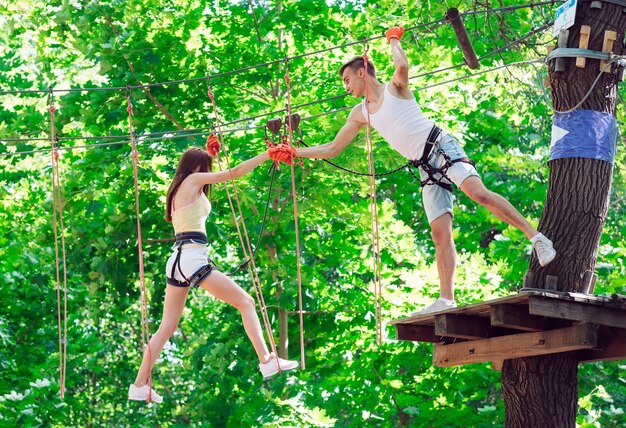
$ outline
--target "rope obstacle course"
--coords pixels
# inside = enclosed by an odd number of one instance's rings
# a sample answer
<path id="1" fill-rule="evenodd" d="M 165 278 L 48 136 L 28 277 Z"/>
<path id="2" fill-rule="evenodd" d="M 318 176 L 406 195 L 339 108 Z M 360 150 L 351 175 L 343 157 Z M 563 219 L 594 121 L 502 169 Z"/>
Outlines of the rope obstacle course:
<path id="1" fill-rule="evenodd" d="M 377 328 L 376 332 L 378 344 L 382 341 L 381 313 L 382 303 L 380 302 L 382 290 L 380 279 L 380 248 L 378 243 L 376 189 L 375 178 L 396 172 L 405 168 L 409 169 L 411 165 L 407 164 L 392 171 L 381 174 L 375 174 L 371 137 L 368 123 L 367 131 L 368 159 L 368 173 L 360 173 L 342 168 L 346 171 L 370 177 L 370 189 L 372 220 L 372 241 L 375 277 L 377 275 L 377 282 L 375 294 L 377 313 Z M 109 90 L 126 90 L 129 116 L 128 121 L 131 147 L 132 151 L 138 235 L 142 322 L 142 342 L 149 342 L 147 307 L 143 266 L 139 201 L 137 167 L 138 162 L 137 137 L 134 131 L 132 121 L 133 112 L 130 95 L 132 90 L 147 86 L 154 86 L 158 84 L 150 84 L 138 86 L 128 86 L 124 88 L 105 88 Z M 275 157 L 287 160 L 294 157 L 294 132 L 298 131 L 299 139 L 296 144 L 303 144 L 302 132 L 299 127 L 301 116 L 291 113 L 290 98 L 290 86 L 288 58 L 261 65 L 285 62 L 287 64 L 285 78 L 287 88 L 287 105 L 285 110 L 287 114 L 284 125 L 286 131 L 282 136 L 280 144 L 276 144 L 273 139 L 279 132 L 281 124 L 274 119 L 269 120 L 264 129 L 269 129 L 271 134 L 269 140 L 272 145 L 269 150 L 275 149 L 279 154 Z M 226 190 L 233 215 L 236 223 L 241 245 L 246 255 L 246 260 L 239 268 L 247 266 L 256 291 L 258 286 L 257 299 L 260 303 L 261 310 L 264 314 L 264 320 L 272 348 L 275 352 L 275 346 L 264 301 L 260 289 L 260 283 L 254 263 L 254 255 L 258 247 L 258 242 L 253 252 L 246 229 L 234 181 L 230 182 L 238 207 L 242 230 L 245 241 L 239 228 L 239 224 L 227 186 Z M 205 79 L 209 85 L 208 94 L 212 104 L 217 126 L 217 132 L 211 132 L 207 139 L 207 151 L 219 158 L 219 150 L 223 145 L 226 158 L 226 168 L 230 169 L 224 135 L 231 130 L 222 130 L 217 112 L 217 108 L 210 82 L 211 76 Z M 294 218 L 296 230 L 296 248 L 298 263 L 299 311 L 300 319 L 301 357 L 301 364 L 304 369 L 304 360 L 302 308 L 302 298 L 298 234 L 296 196 L 294 173 L 294 164 L 290 161 L 290 166 L 292 178 L 292 191 L 294 206 Z M 54 133 L 54 112 L 52 104 L 52 97 L 55 92 L 66 92 L 70 90 L 54 90 L 50 88 L 48 92 L 50 96 L 51 134 L 53 157 L 53 174 L 56 174 L 53 183 L 53 192 L 60 195 L 60 188 L 58 174 L 58 161 L 59 141 L 64 140 Z M 473 58 L 470 54 L 474 51 L 469 43 L 471 51 L 468 55 L 468 45 L 461 45 L 467 65 L 471 68 L 476 68 L 479 60 L 474 53 Z M 454 18 L 458 18 L 451 9 L 446 18 L 452 22 Z M 63 388 L 65 375 L 65 367 L 63 364 L 61 371 L 62 380 L 61 384 Z M 462 33 L 457 32 L 457 27 L 453 27 L 461 44 Z M 65 341 L 61 357 L 64 365 L 65 357 Z M 165 82 L 157 85 L 179 83 L 183 81 Z M 58 255 L 57 257 L 57 283 L 59 283 Z M 367 63 L 367 39 L 364 54 Z M 56 207 L 55 209 L 55 245 L 56 243 Z M 84 89 L 76 90 L 106 90 L 101 88 Z M 60 211 L 61 230 L 63 231 L 62 215 Z M 240 70 L 246 70 L 262 66 L 258 65 Z M 552 0 L 541 4 L 553 4 Z M 220 74 L 223 75 L 232 74 L 234 71 Z M 201 79 L 188 79 L 184 81 L 203 80 Z M 19 91 L 32 93 L 38 91 Z M 293 58 L 301 57 L 309 54 L 304 54 Z M 333 166 L 333 162 L 325 161 Z M 117 135 L 109 138 L 119 138 Z M 60 395 L 63 399 L 63 389 Z M 266 137 L 266 145 L 268 140 L 266 131 Z M 2 91 L 1 94 L 10 92 Z M 65 263 L 64 249 L 63 258 Z M 274 167 L 272 174 L 276 171 Z"/>

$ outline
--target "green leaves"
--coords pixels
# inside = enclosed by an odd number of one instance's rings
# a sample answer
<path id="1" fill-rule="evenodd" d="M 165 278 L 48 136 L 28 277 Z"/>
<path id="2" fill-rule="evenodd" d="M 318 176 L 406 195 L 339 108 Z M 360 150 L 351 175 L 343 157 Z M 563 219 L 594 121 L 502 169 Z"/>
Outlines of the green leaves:
<path id="1" fill-rule="evenodd" d="M 497 373 L 482 365 L 445 370 L 432 367 L 431 345 L 397 342 L 387 324 L 383 346 L 374 345 L 375 327 L 368 178 L 345 173 L 323 162 L 306 160 L 295 168 L 301 249 L 306 369 L 262 381 L 238 311 L 199 290 L 190 293 L 179 328 L 164 350 L 154 370 L 155 388 L 167 398 L 160 407 L 126 402 L 126 389 L 133 380 L 141 357 L 137 236 L 126 93 L 122 90 L 54 93 L 55 123 L 62 147 L 60 163 L 68 265 L 68 389 L 65 401 L 58 400 L 58 323 L 52 213 L 48 93 L 0 95 L 0 152 L 37 152 L 0 157 L 0 251 L 3 286 L 0 304 L 0 420 L 21 426 L 53 425 L 61 420 L 71 425 L 130 426 L 145 424 L 184 426 L 201 422 L 218 426 L 485 426 L 503 423 L 503 408 Z M 411 65 L 411 84 L 426 115 L 461 140 L 488 187 L 508 198 L 533 223 L 538 217 L 545 197 L 551 111 L 538 84 L 546 70 L 527 66 L 472 75 L 464 68 L 446 69 L 462 62 L 457 41 L 447 23 L 434 24 L 445 15 L 446 4 L 382 0 L 374 4 L 357 1 L 147 2 L 110 1 L 46 6 L 40 2 L 16 2 L 0 5 L 0 90 L 127 86 L 199 77 L 197 81 L 132 90 L 133 124 L 139 138 L 139 194 L 150 327 L 154 333 L 161 318 L 165 284 L 163 267 L 170 251 L 171 225 L 163 221 L 164 197 L 181 151 L 192 145 L 203 145 L 214 118 L 205 78 L 209 73 L 233 166 L 265 149 L 262 128 L 268 118 L 281 117 L 287 101 L 284 56 L 289 57 L 290 105 L 299 115 L 305 144 L 328 143 L 343 125 L 354 99 L 345 95 L 336 71 L 345 59 L 364 52 L 361 42 L 338 49 L 325 49 L 381 35 L 391 25 L 422 26 L 406 34 L 403 44 Z M 430 232 L 422 209 L 419 182 L 402 170 L 377 180 L 383 286 L 383 322 L 404 316 L 438 295 L 438 278 Z M 526 238 L 456 191 L 454 235 L 459 253 L 456 299 L 465 304 L 504 295 L 520 286 L 530 252 Z M 278 341 L 278 310 L 297 311 L 295 236 L 289 169 L 282 168 L 276 179 L 265 232 L 255 258 L 274 335 Z M 581 367 L 581 424 L 617 425 L 626 395 L 616 362 Z M 601 262 L 597 292 L 625 294 L 624 230 L 624 154 L 619 151 L 606 230 L 599 252 Z M 527 33 L 553 13 L 550 7 L 502 13 L 481 13 L 463 18 L 478 56 L 485 56 Z M 207 224 L 211 255 L 226 272 L 244 259 L 222 184 L 212 190 L 213 211 Z M 268 163 L 237 182 L 252 246 L 259 236 L 269 184 Z M 543 48 L 516 45 L 482 59 L 480 70 L 544 55 Z M 334 162 L 355 171 L 368 171 L 363 133 Z M 390 171 L 406 162 L 374 133 L 376 172 Z M 370 41 L 370 53 L 385 83 L 394 71 L 385 39 Z M 299 316 L 290 312 L 285 333 L 290 358 L 299 358 Z M 247 271 L 233 277 L 240 286 L 254 295 Z M 534 45 L 552 42 L 548 34 L 529 39 Z M 484 7 L 465 2 L 458 6 L 462 12 Z M 172 118 L 189 132 L 182 136 Z M 272 62 L 234 74 L 230 71 Z M 8 142 L 8 138 L 42 138 Z"/>

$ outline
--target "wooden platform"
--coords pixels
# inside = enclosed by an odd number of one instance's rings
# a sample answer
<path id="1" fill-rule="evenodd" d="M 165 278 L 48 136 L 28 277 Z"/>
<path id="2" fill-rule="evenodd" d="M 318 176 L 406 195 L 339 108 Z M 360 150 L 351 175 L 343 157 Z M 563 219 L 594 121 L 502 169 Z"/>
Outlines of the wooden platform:
<path id="1" fill-rule="evenodd" d="M 580 362 L 604 361 L 626 359 L 626 296 L 615 295 L 611 297 L 533 289 L 524 289 L 516 295 L 424 315 L 415 316 L 392 321 L 395 326 L 398 340 L 404 340 L 434 343 L 433 362 L 435 366 L 446 367 L 491 361 L 495 369 L 500 369 L 503 360 L 571 351 L 576 351 Z"/>

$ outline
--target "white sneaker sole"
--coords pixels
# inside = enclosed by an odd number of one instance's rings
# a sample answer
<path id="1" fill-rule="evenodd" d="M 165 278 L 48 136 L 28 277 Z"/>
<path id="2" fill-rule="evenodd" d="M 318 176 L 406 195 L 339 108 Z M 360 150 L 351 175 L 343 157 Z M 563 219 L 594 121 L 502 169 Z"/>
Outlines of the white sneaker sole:
<path id="1" fill-rule="evenodd" d="M 281 365 L 280 370 L 282 372 L 291 370 L 295 369 L 300 365 L 296 362 L 295 362 L 291 364 Z M 279 369 L 269 374 L 263 375 L 264 380 L 268 379 L 279 373 Z"/>

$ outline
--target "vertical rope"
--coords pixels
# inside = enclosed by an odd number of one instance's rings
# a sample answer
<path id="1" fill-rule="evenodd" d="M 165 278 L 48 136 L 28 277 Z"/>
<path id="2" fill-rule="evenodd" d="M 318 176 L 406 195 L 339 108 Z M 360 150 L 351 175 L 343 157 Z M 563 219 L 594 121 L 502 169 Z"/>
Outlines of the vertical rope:
<path id="1" fill-rule="evenodd" d="M 305 368 L 304 343 L 303 310 L 302 288 L 301 267 L 301 257 L 299 239 L 299 227 L 297 205 L 297 197 L 295 179 L 295 169 L 293 160 L 290 165 L 294 216 L 295 236 L 297 271 L 298 293 L 299 314 L 301 366 L 303 371 Z M 289 63 L 286 62 L 285 78 L 287 93 L 287 115 L 289 135 L 288 142 L 291 148 L 293 145 L 293 131 L 290 101 L 290 88 Z"/>
<path id="2" fill-rule="evenodd" d="M 372 226 L 372 249 L 373 253 L 372 257 L 374 277 L 375 310 L 376 326 L 376 340 L 379 345 L 382 344 L 382 294 L 381 269 L 379 230 L 376 188 L 375 170 L 373 148 L 371 133 L 371 121 L 369 105 L 369 85 L 367 45 L 366 44 L 363 56 L 364 61 L 365 75 L 364 79 L 366 96 L 365 102 L 367 114 L 366 137 L 366 142 L 368 154 L 368 166 L 370 190 L 370 207 Z"/>
<path id="3" fill-rule="evenodd" d="M 240 201 L 238 196 L 237 187 L 231 172 L 230 182 L 241 221 L 241 229 L 227 183 L 225 183 L 225 189 L 242 248 L 244 252 L 244 258 L 249 260 L 248 269 L 259 305 L 261 310 L 262 318 L 268 337 L 270 344 L 271 351 L 277 356 L 276 347 L 270 322 L 267 313 L 267 309 L 262 292 L 261 283 L 257 271 L 250 241 L 241 207 Z M 228 157 L 228 147 L 225 143 L 223 136 L 222 130 L 214 94 L 208 77 L 207 82 L 208 87 L 207 92 L 212 104 L 218 136 L 221 145 L 224 149 L 224 154 L 227 170 L 232 171 Z M 221 170 L 221 163 L 218 155 L 218 165 Z M 277 357 L 277 365 L 280 372 L 280 364 Z"/>
<path id="4" fill-rule="evenodd" d="M 55 128 L 55 109 L 53 99 L 53 91 L 50 87 L 48 100 L 50 119 L 51 157 L 53 213 L 53 223 L 55 246 L 55 263 L 57 290 L 57 308 L 58 320 L 59 354 L 60 392 L 61 399 L 64 399 L 65 392 L 67 339 L 67 275 L 66 252 L 60 184 L 58 159 L 59 155 L 56 145 L 58 141 Z M 58 228 L 59 224 L 61 231 L 63 274 L 63 317 L 61 317 L 61 300 L 60 269 L 58 239 Z M 57 211 L 59 215 L 59 220 L 57 224 Z"/>
<path id="5" fill-rule="evenodd" d="M 131 93 L 130 88 L 127 84 L 127 89 L 126 93 L 129 131 L 132 152 L 133 172 L 135 200 L 137 224 L 140 285 L 140 300 L 142 353 L 147 350 L 148 358 L 148 380 L 149 392 L 147 402 L 152 401 L 151 395 L 152 389 L 152 379 L 151 372 L 152 368 L 150 343 L 149 323 L 149 319 L 147 301 L 147 292 L 145 284 L 144 264 L 143 257 L 142 240 L 140 214 L 138 180 L 138 152 L 132 118 L 134 114 L 131 99 Z"/>

